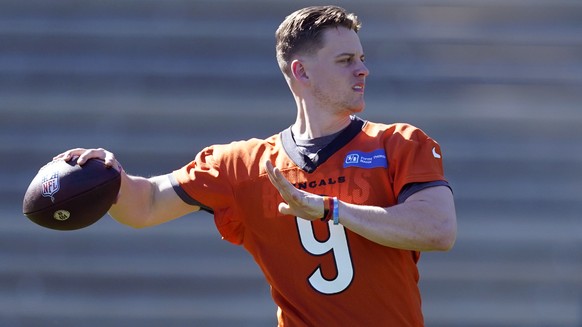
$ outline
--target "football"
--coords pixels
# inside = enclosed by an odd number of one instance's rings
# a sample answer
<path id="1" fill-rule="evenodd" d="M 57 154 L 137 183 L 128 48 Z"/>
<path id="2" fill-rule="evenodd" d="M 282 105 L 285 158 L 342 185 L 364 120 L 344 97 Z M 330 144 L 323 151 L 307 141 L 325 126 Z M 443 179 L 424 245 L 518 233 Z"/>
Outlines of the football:
<path id="1" fill-rule="evenodd" d="M 69 161 L 57 160 L 48 163 L 40 169 L 30 184 L 24 196 L 23 203 L 23 214 L 33 222 L 43 227 L 55 230 L 77 230 L 93 224 L 105 215 L 117 198 L 121 182 L 121 176 L 117 169 L 106 167 L 104 161 L 97 159 L 90 159 L 81 166 L 77 164 L 77 157 Z"/>

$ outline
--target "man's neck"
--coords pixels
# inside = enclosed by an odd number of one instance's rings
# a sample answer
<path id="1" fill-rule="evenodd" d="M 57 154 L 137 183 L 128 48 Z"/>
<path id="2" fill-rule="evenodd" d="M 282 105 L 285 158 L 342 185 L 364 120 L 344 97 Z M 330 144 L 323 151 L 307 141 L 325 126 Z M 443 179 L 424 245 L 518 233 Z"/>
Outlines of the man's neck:
<path id="1" fill-rule="evenodd" d="M 322 110 L 318 111 L 314 110 L 309 111 L 299 108 L 295 123 L 291 127 L 293 134 L 302 139 L 312 139 L 322 137 L 336 133 L 342 130 L 350 124 L 351 120 L 350 115 L 346 114 L 345 115 L 331 114 Z"/>

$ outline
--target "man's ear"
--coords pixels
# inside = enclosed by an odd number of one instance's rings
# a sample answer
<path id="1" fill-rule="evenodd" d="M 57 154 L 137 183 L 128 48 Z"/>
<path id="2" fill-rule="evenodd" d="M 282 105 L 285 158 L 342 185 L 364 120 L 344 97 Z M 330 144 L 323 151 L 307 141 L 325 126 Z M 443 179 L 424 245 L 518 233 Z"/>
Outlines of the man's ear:
<path id="1" fill-rule="evenodd" d="M 301 61 L 296 59 L 291 62 L 291 72 L 295 80 L 299 82 L 307 82 L 309 79 L 304 65 Z"/>

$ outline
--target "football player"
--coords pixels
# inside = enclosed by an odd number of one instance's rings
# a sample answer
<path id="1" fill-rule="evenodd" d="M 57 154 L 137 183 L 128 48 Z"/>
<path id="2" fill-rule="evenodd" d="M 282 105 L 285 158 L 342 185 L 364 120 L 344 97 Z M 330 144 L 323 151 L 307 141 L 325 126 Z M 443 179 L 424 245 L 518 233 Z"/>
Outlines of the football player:
<path id="1" fill-rule="evenodd" d="M 365 108 L 366 79 L 369 73 L 358 34 L 361 24 L 356 16 L 337 6 L 314 6 L 301 9 L 287 16 L 276 32 L 276 50 L 278 63 L 296 102 L 297 118 L 290 127 L 271 137 L 210 146 L 199 152 L 191 162 L 168 174 L 150 178 L 126 175 L 111 152 L 101 149 L 73 149 L 56 156 L 66 160 L 78 155 L 80 164 L 93 157 L 105 159 L 107 165 L 122 171 L 122 183 L 117 203 L 110 209 L 110 215 L 122 223 L 136 227 L 154 226 L 201 209 L 212 213 L 217 227 L 223 238 L 246 249 L 263 271 L 278 309 L 278 326 L 423 326 L 417 264 L 422 251 L 447 251 L 453 246 L 456 236 L 456 216 L 452 192 L 443 172 L 443 156 L 439 144 L 420 129 L 408 124 L 370 122 L 357 117 Z"/>

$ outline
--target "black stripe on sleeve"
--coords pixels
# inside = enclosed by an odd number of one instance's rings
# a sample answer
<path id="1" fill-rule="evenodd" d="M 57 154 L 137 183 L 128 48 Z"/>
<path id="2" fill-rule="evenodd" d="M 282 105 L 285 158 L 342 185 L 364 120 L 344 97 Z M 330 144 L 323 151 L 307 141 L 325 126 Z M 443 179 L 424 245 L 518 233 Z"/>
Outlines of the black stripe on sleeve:
<path id="1" fill-rule="evenodd" d="M 436 181 L 425 182 L 411 183 L 407 184 L 403 187 L 398 196 L 398 204 L 403 203 L 409 197 L 415 193 L 422 190 L 430 187 L 441 186 L 445 186 L 452 190 L 448 182 L 443 180 L 438 180 Z"/>
<path id="2" fill-rule="evenodd" d="M 213 213 L 213 211 L 210 207 L 206 206 L 198 201 L 194 199 L 189 195 L 186 192 L 181 186 L 178 182 L 175 177 L 172 173 L 171 173 L 167 175 L 170 180 L 173 189 L 180 198 L 186 203 L 190 205 L 199 206 L 201 209 L 211 213 Z"/>

